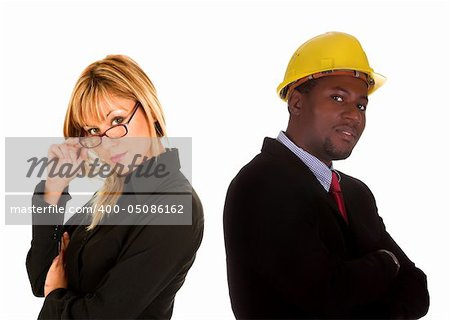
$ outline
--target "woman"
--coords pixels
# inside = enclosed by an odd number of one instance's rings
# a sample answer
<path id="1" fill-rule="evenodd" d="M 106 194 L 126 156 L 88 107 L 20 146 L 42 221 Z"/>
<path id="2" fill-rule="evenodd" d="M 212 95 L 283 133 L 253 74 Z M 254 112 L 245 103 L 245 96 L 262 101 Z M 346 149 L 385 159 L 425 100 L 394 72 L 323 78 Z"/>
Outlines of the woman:
<path id="1" fill-rule="evenodd" d="M 177 150 L 164 148 L 160 140 L 166 135 L 164 116 L 153 84 L 138 65 L 126 56 L 114 55 L 93 63 L 84 70 L 72 93 L 64 124 L 65 143 L 49 147 L 48 158 L 56 161 L 56 170 L 69 167 L 73 169 L 70 175 L 50 175 L 36 187 L 32 203 L 37 207 L 55 206 L 64 208 L 69 199 L 68 186 L 75 177 L 86 175 L 86 167 L 94 168 L 93 163 L 101 163 L 103 168 L 95 168 L 106 176 L 103 186 L 84 207 L 91 209 L 76 214 L 63 226 L 63 215 L 52 225 L 42 225 L 41 217 L 33 217 L 33 238 L 26 262 L 33 293 L 37 296 L 46 296 L 39 318 L 46 319 L 166 319 L 171 317 L 175 295 L 181 286 L 193 262 L 203 234 L 203 214 L 201 202 L 180 169 Z"/>

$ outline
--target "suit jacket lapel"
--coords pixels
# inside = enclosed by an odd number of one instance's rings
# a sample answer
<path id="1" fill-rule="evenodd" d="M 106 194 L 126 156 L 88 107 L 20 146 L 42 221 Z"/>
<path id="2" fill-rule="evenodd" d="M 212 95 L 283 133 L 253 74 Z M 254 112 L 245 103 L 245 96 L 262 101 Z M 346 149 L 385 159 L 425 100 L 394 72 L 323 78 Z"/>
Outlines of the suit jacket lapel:
<path id="1" fill-rule="evenodd" d="M 319 195 L 321 199 L 330 207 L 343 226 L 347 227 L 347 224 L 340 213 L 336 203 L 323 187 L 312 172 L 301 159 L 300 159 L 290 150 L 276 139 L 269 138 L 265 138 L 261 152 L 277 158 L 277 161 L 283 161 L 291 170 L 293 175 L 298 175 L 299 179 L 302 179 L 304 184 L 311 186 L 311 194 Z M 344 198 L 345 200 L 345 193 Z"/>

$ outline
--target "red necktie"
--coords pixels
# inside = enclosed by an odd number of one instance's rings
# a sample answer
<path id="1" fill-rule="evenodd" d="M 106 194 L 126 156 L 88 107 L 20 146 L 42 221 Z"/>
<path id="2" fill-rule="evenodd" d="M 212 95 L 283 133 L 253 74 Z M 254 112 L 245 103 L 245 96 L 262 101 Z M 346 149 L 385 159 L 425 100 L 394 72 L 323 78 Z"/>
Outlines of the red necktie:
<path id="1" fill-rule="evenodd" d="M 332 179 L 330 187 L 330 193 L 333 197 L 344 220 L 348 223 L 348 221 L 347 214 L 345 209 L 343 195 L 340 186 L 337 174 L 335 171 L 332 171 Z"/>

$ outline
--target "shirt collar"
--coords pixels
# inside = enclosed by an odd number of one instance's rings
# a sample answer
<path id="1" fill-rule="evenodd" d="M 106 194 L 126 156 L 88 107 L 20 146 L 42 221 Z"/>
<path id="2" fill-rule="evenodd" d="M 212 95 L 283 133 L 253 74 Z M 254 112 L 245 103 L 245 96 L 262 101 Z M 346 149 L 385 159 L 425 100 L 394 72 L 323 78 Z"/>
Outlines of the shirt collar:
<path id="1" fill-rule="evenodd" d="M 310 169 L 317 179 L 327 192 L 329 191 L 331 183 L 333 166 L 329 167 L 317 158 L 309 153 L 303 149 L 294 144 L 286 135 L 282 130 L 276 139 L 290 150 Z"/>

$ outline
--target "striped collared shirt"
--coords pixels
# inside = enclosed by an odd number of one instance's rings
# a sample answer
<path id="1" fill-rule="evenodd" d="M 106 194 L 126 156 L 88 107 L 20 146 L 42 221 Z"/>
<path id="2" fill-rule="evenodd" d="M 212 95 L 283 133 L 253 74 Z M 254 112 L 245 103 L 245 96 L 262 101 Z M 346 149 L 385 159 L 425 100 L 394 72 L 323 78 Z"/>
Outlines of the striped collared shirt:
<path id="1" fill-rule="evenodd" d="M 332 167 L 330 168 L 325 164 L 317 158 L 296 145 L 289 139 L 283 131 L 280 131 L 277 140 L 287 147 L 290 150 L 309 168 L 323 187 L 328 192 L 330 188 L 332 177 Z"/>

